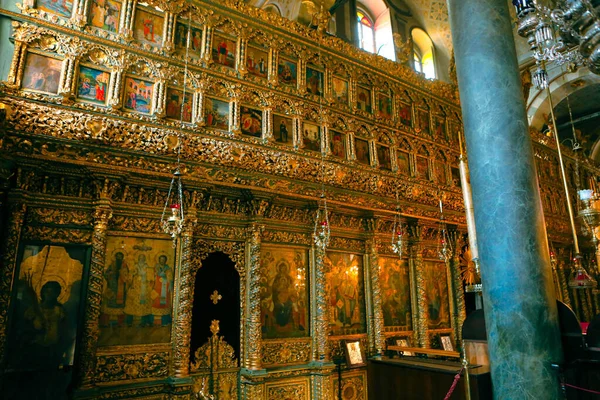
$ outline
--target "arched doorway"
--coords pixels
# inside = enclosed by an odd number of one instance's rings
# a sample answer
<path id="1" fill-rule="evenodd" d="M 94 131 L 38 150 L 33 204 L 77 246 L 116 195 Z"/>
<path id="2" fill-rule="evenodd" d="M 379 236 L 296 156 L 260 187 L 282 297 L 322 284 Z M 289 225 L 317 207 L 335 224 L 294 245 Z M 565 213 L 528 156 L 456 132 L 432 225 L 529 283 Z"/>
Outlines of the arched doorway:
<path id="1" fill-rule="evenodd" d="M 208 341 L 211 336 L 210 325 L 213 320 L 218 320 L 220 329 L 219 334 L 234 349 L 236 358 L 240 359 L 240 278 L 233 261 L 225 254 L 221 252 L 215 252 L 210 254 L 203 260 L 201 268 L 197 271 L 195 285 L 192 315 L 192 323 L 190 349 L 192 361 L 195 352 L 198 348 Z"/>

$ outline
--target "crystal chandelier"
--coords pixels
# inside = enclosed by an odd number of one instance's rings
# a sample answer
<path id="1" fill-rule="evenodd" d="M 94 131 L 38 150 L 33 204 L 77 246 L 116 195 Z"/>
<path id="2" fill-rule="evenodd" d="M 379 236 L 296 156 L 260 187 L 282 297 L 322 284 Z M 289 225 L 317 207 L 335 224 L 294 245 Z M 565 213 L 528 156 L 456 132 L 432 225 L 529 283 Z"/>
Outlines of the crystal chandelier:
<path id="1" fill-rule="evenodd" d="M 517 30 L 520 36 L 526 38 L 538 66 L 532 76 L 533 83 L 540 89 L 544 89 L 548 84 L 548 75 L 545 68 L 545 63 L 567 64 L 574 69 L 583 66 L 588 67 L 594 74 L 600 74 L 600 21 L 598 17 L 600 10 L 600 2 L 596 0 L 555 0 L 555 9 L 545 4 L 545 0 L 513 0 L 518 19 L 518 25 Z"/>
<path id="2" fill-rule="evenodd" d="M 443 211 L 443 205 L 441 196 L 439 201 L 440 217 L 440 222 L 438 230 L 439 234 L 437 246 L 437 254 L 440 260 L 443 260 L 444 262 L 448 262 L 452 256 L 453 249 L 451 243 L 449 235 L 445 221 Z"/>

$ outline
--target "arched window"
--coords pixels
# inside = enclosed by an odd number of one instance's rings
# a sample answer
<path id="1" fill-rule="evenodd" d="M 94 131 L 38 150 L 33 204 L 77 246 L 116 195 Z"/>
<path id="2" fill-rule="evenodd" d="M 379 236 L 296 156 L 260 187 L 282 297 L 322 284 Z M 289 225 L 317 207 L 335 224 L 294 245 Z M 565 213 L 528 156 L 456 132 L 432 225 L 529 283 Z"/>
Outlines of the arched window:
<path id="1" fill-rule="evenodd" d="M 377 54 L 394 61 L 396 58 L 390 14 L 390 12 L 384 0 L 364 0 L 364 4 L 358 4 L 356 19 L 357 23 L 358 43 L 360 48 L 371 53 Z"/>
<path id="2" fill-rule="evenodd" d="M 364 50 L 373 53 L 375 52 L 375 37 L 374 24 L 372 19 L 362 10 L 357 11 L 358 32 L 360 47 Z"/>
<path id="3" fill-rule="evenodd" d="M 435 79 L 436 75 L 433 43 L 427 33 L 423 30 L 419 28 L 413 28 L 411 34 L 414 46 L 413 47 L 413 54 L 414 68 L 416 71 L 424 74 L 427 79 Z"/>

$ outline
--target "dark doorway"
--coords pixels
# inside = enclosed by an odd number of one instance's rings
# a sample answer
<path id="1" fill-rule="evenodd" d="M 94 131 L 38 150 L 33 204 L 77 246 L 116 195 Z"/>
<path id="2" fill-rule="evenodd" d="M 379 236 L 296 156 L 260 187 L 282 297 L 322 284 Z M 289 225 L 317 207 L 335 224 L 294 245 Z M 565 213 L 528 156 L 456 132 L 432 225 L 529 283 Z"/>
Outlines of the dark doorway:
<path id="1" fill-rule="evenodd" d="M 239 361 L 240 346 L 240 278 L 234 264 L 228 256 L 220 251 L 211 254 L 202 262 L 202 266 L 198 271 L 196 276 L 192 316 L 191 345 L 190 349 L 192 360 L 195 351 L 207 341 L 211 335 L 210 328 L 212 320 L 218 320 L 220 328 L 219 335 L 223 336 L 226 342 L 232 346 Z M 218 300 L 214 294 L 215 290 L 222 297 Z M 217 300 L 216 305 L 213 300 Z"/>

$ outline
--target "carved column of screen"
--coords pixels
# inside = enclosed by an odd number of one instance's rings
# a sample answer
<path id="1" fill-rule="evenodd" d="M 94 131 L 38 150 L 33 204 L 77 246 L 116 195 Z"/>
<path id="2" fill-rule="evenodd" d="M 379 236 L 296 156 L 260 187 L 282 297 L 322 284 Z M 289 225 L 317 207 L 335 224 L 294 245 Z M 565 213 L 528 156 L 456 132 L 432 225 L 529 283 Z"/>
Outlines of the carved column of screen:
<path id="1" fill-rule="evenodd" d="M 269 84 L 273 85 L 277 85 L 278 81 L 278 65 L 279 51 L 273 47 L 271 47 L 269 53 L 269 59 L 270 63 L 269 64 L 270 68 L 268 74 L 268 78 Z"/>
<path id="2" fill-rule="evenodd" d="M 119 109 L 121 105 L 121 97 L 120 95 L 122 83 L 123 70 L 124 70 L 122 66 L 120 66 L 111 71 L 109 83 L 108 94 L 108 103 L 111 108 L 115 109 Z"/>
<path id="3" fill-rule="evenodd" d="M 350 131 L 346 133 L 348 134 L 347 135 L 348 153 L 348 158 L 351 162 L 356 160 L 356 155 L 354 143 L 354 136 L 355 138 L 354 132 Z"/>
<path id="4" fill-rule="evenodd" d="M 302 123 L 301 116 L 297 115 L 293 115 L 293 137 L 294 147 L 295 149 L 304 148 L 303 143 L 301 131 L 302 131 Z"/>
<path id="5" fill-rule="evenodd" d="M 233 133 L 241 133 L 240 124 L 240 107 L 239 94 L 235 93 L 232 97 L 230 101 L 229 124 L 229 131 Z"/>
<path id="6" fill-rule="evenodd" d="M 211 47 L 213 32 L 213 27 L 207 24 L 204 28 L 204 39 L 202 43 L 201 54 L 202 52 L 202 58 L 205 62 L 209 63 L 211 60 L 212 56 L 211 51 Z"/>
<path id="7" fill-rule="evenodd" d="M 81 345 L 82 349 L 81 354 L 80 383 L 82 387 L 90 386 L 94 384 L 96 360 L 96 350 L 99 332 L 98 327 L 98 322 L 104 282 L 103 275 L 105 262 L 106 242 L 106 238 L 109 221 L 112 217 L 112 211 L 111 202 L 108 197 L 101 197 L 95 209 L 94 213 L 92 243 L 92 251 L 88 281 L 87 287 L 85 315 Z"/>
<path id="8" fill-rule="evenodd" d="M 27 44 L 24 40 L 27 38 L 24 38 L 20 36 L 15 36 L 13 56 L 9 72 L 6 81 L 7 86 L 12 87 L 19 87 L 21 83 L 22 70 L 24 66 L 25 62 L 25 58 L 27 51 Z"/>
<path id="9" fill-rule="evenodd" d="M 576 315 L 580 321 L 584 319 L 584 315 L 583 314 L 582 309 L 580 306 L 579 300 L 577 294 L 577 290 L 570 289 L 570 293 L 572 296 L 573 311 L 577 314 Z"/>
<path id="10" fill-rule="evenodd" d="M 156 82 L 155 86 L 154 95 L 154 99 L 152 102 L 154 109 L 152 114 L 160 118 L 166 115 L 165 109 L 166 95 L 166 79 L 161 79 Z"/>
<path id="11" fill-rule="evenodd" d="M 585 295 L 585 290 L 576 289 L 572 289 L 574 293 L 575 297 L 577 297 L 580 305 L 581 307 L 581 315 L 580 319 L 584 320 L 585 321 L 590 321 L 591 319 L 591 312 L 587 299 Z"/>
<path id="12" fill-rule="evenodd" d="M 174 49 L 174 27 L 176 20 L 176 16 L 171 12 L 166 11 L 165 14 L 164 23 L 164 27 L 163 31 L 164 31 L 163 49 L 167 54 L 171 54 Z"/>
<path id="13" fill-rule="evenodd" d="M 248 229 L 248 237 L 246 242 L 247 262 L 247 295 L 246 334 L 244 339 L 245 343 L 246 355 L 244 362 L 244 367 L 250 370 L 261 370 L 261 363 L 262 353 L 261 344 L 262 339 L 261 320 L 260 297 L 260 260 L 261 238 L 264 226 L 254 222 Z"/>
<path id="14" fill-rule="evenodd" d="M 449 288 L 452 301 L 452 323 L 455 335 L 456 343 L 460 343 L 458 347 L 462 347 L 462 337 L 461 332 L 463 323 L 466 317 L 466 312 L 464 296 L 463 283 L 460 274 L 459 247 L 459 243 L 458 239 L 460 235 L 458 231 L 452 229 L 449 230 L 450 240 L 454 250 L 452 258 L 449 261 L 448 266 L 450 269 L 450 283 Z"/>
<path id="15" fill-rule="evenodd" d="M 133 37 L 133 16 L 137 2 L 136 0 L 124 0 L 122 6 L 123 14 L 120 21 L 120 32 L 119 36 L 126 41 L 130 41 Z"/>
<path id="16" fill-rule="evenodd" d="M 4 227 L 4 217 L 9 214 L 4 212 L 4 211 L 7 206 L 7 202 L 6 202 L 10 188 L 10 179 L 13 174 L 13 168 L 12 163 L 6 160 L 2 160 L 0 163 L 0 227 Z M 4 240 L 4 232 L 0 230 L 0 240 Z M 0 115 L 0 128 L 2 125 L 2 118 L 5 118 L 5 116 Z M 7 111 L 0 108 L 0 114 Z"/>
<path id="17" fill-rule="evenodd" d="M 592 289 L 588 289 L 584 292 L 586 292 L 586 296 L 591 312 L 591 318 L 593 318 L 595 316 L 597 312 L 594 302 L 592 298 Z"/>
<path id="18" fill-rule="evenodd" d="M 0 292 L 0 349 L 5 349 L 7 326 L 7 313 L 9 308 L 10 296 L 10 291 L 16 266 L 17 251 L 20 239 L 27 208 L 25 204 L 19 200 L 9 205 L 9 217 L 6 226 L 4 239 L 0 250 L 3 255 L 1 259 Z M 0 350 L 0 365 L 2 365 L 4 358 L 4 352 Z"/>
<path id="19" fill-rule="evenodd" d="M 237 43 L 237 68 L 239 73 L 243 76 L 248 73 L 246 62 L 247 45 L 247 41 L 246 32 L 242 31 L 242 33 Z"/>
<path id="20" fill-rule="evenodd" d="M 558 272 L 558 277 L 560 285 L 562 297 L 562 301 L 571 308 L 571 301 L 568 290 L 567 275 L 568 271 L 565 271 L 565 265 L 564 261 L 559 261 L 557 266 Z"/>
<path id="21" fill-rule="evenodd" d="M 327 350 L 328 316 L 328 308 L 326 286 L 325 265 L 324 261 L 326 254 L 325 250 L 317 246 L 314 249 L 315 260 L 314 273 L 314 296 L 313 294 L 314 314 L 313 321 L 314 328 L 312 337 L 313 341 L 313 357 L 315 361 L 328 361 L 329 356 Z"/>
<path id="22" fill-rule="evenodd" d="M 563 299 L 563 295 L 559 274 L 559 269 L 558 262 L 557 260 L 552 258 L 552 250 L 551 253 L 551 261 L 552 273 L 552 277 L 556 299 L 560 301 L 564 301 Z M 551 248 L 553 248 L 552 243 L 550 243 Z"/>
<path id="23" fill-rule="evenodd" d="M 192 109 L 192 124 L 195 126 L 205 126 L 205 119 L 203 109 L 204 111 L 204 89 L 203 85 L 200 89 L 193 92 Z"/>
<path id="24" fill-rule="evenodd" d="M 321 148 L 321 152 L 325 155 L 327 156 L 331 154 L 330 142 L 329 137 L 329 122 L 325 121 L 322 127 Z"/>
<path id="25" fill-rule="evenodd" d="M 383 353 L 385 340 L 383 329 L 383 314 L 380 282 L 379 277 L 380 277 L 379 270 L 380 270 L 376 239 L 372 239 L 367 242 L 367 252 L 369 256 L 369 263 L 368 270 L 371 278 L 366 281 L 370 283 L 371 305 L 372 306 L 370 343 L 372 347 L 370 352 L 380 357 Z"/>
<path id="26" fill-rule="evenodd" d="M 273 130 L 273 124 L 272 120 L 273 116 L 272 112 L 272 108 L 269 106 L 264 109 L 263 122 L 264 127 L 263 131 L 265 132 L 264 137 L 265 140 L 270 141 L 274 141 Z"/>
<path id="27" fill-rule="evenodd" d="M 305 68 L 307 63 L 305 58 L 301 57 L 298 61 L 298 83 L 299 91 L 305 94 L 306 90 L 306 75 Z"/>
<path id="28" fill-rule="evenodd" d="M 63 61 L 63 65 L 62 69 L 61 76 L 59 83 L 58 94 L 68 97 L 71 93 L 74 85 L 74 73 L 77 62 L 76 58 L 74 54 L 68 54 Z"/>
<path id="29" fill-rule="evenodd" d="M 585 303 L 586 316 L 586 320 L 584 321 L 591 321 L 591 320 L 594 316 L 593 309 L 593 305 L 589 293 L 591 289 L 587 289 L 585 290 L 580 290 L 581 299 L 583 303 Z"/>
<path id="30" fill-rule="evenodd" d="M 415 289 L 411 294 L 413 302 L 416 306 L 416 313 L 413 317 L 414 334 L 416 342 L 422 347 L 429 347 L 429 338 L 427 334 L 428 326 L 428 308 L 426 294 L 423 268 L 422 243 L 422 232 L 423 228 L 416 223 L 409 225 L 408 229 L 410 234 L 409 247 L 409 255 L 410 269 L 412 280 L 412 285 Z"/>
<path id="31" fill-rule="evenodd" d="M 75 0 L 73 3 L 73 12 L 71 20 L 77 27 L 81 28 L 85 26 L 87 18 L 86 16 L 86 12 L 89 8 L 88 0 Z"/>
<path id="32" fill-rule="evenodd" d="M 194 228 L 197 222 L 195 207 L 188 210 L 185 224 L 178 245 L 178 263 L 175 277 L 174 288 L 174 299 L 173 322 L 171 334 L 171 339 L 173 346 L 173 352 L 170 375 L 177 377 L 184 377 L 189 375 L 190 337 L 193 300 L 194 277 L 191 271 L 191 267 L 193 236 Z"/>

